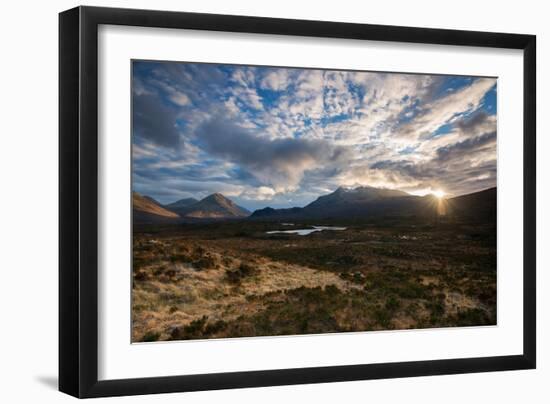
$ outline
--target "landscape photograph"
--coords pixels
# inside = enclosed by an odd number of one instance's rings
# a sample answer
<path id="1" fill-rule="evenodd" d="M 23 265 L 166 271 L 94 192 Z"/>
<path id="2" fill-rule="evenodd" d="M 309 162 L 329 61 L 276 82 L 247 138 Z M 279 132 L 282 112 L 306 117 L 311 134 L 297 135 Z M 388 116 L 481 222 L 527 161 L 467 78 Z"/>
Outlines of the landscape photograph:
<path id="1" fill-rule="evenodd" d="M 209 339 L 490 326 L 497 325 L 497 78 L 489 77 L 180 62 L 133 60 L 131 89 L 132 121 L 132 305 L 131 339 L 133 343 Z"/>

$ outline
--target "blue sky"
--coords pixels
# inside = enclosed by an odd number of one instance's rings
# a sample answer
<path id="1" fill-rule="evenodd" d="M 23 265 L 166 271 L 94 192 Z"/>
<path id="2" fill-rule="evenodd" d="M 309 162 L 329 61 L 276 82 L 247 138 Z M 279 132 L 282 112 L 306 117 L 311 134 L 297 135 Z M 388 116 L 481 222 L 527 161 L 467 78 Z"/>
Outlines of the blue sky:
<path id="1" fill-rule="evenodd" d="M 302 206 L 338 187 L 372 186 L 399 189 L 419 195 L 441 190 L 450 195 L 458 195 L 496 186 L 496 78 L 342 71 L 191 63 L 134 61 L 132 65 L 132 98 L 133 190 L 166 203 L 188 197 L 202 198 L 214 192 L 220 192 L 247 208 Z"/>

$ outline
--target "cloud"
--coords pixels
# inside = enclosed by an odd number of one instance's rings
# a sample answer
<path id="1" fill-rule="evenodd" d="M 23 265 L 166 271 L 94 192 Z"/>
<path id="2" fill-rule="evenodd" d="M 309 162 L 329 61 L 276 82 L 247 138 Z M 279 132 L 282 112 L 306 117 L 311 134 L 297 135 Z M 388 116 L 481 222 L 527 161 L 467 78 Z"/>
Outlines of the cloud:
<path id="1" fill-rule="evenodd" d="M 462 131 L 467 132 L 472 130 L 476 128 L 488 120 L 489 116 L 486 112 L 481 111 L 466 119 L 464 118 L 457 121 L 457 127 L 461 129 Z"/>
<path id="2" fill-rule="evenodd" d="M 345 114 L 352 114 L 356 105 L 356 100 L 350 91 L 346 79 L 348 74 L 340 72 L 325 72 L 324 77 L 324 103 L 325 113 L 329 116 L 337 116 Z"/>
<path id="3" fill-rule="evenodd" d="M 135 184 L 150 193 L 157 186 L 159 199 L 192 193 L 197 197 L 209 192 L 227 192 L 247 206 L 290 206 L 307 203 L 320 194 L 329 192 L 339 186 L 373 185 L 413 191 L 441 188 L 453 195 L 496 185 L 496 102 L 485 95 L 494 90 L 496 79 L 422 74 L 402 74 L 184 63 L 134 62 L 133 81 L 133 162 L 138 180 Z"/>
<path id="4" fill-rule="evenodd" d="M 253 86 L 255 82 L 255 74 L 256 68 L 240 66 L 233 69 L 233 72 L 230 77 L 230 80 L 238 84 L 238 88 L 247 88 Z"/>
<path id="5" fill-rule="evenodd" d="M 251 107 L 257 110 L 263 110 L 263 105 L 261 101 L 261 97 L 257 94 L 256 90 L 248 88 L 239 88 L 232 91 L 232 95 L 239 101 L 247 106 Z"/>
<path id="6" fill-rule="evenodd" d="M 365 170 L 365 174 L 378 176 L 388 183 L 400 184 L 396 187 L 406 190 L 423 189 L 443 189 L 452 194 L 459 194 L 496 186 L 496 132 L 488 132 L 476 137 L 447 145 L 436 149 L 434 158 L 423 161 L 417 161 L 405 159 L 397 160 L 383 160 L 373 163 Z"/>
<path id="7" fill-rule="evenodd" d="M 246 191 L 239 195 L 241 198 L 262 201 L 267 200 L 271 200 L 275 196 L 277 192 L 273 188 L 264 186 L 259 187 L 250 189 Z"/>
<path id="8" fill-rule="evenodd" d="M 479 106 L 485 94 L 495 85 L 495 79 L 485 79 L 481 78 L 476 80 L 470 85 L 456 91 L 454 91 L 423 106 L 422 111 L 414 120 L 398 129 L 394 135 L 411 140 L 419 139 L 431 134 L 438 128 L 446 123 L 453 122 L 462 114 L 476 110 Z"/>
<path id="9" fill-rule="evenodd" d="M 456 123 L 456 127 L 460 130 L 463 136 L 473 136 L 478 135 L 485 132 L 496 131 L 496 115 L 490 115 L 483 111 L 478 111 L 470 116 L 459 119 Z"/>
<path id="10" fill-rule="evenodd" d="M 142 95 L 133 94 L 133 134 L 139 137 L 146 139 L 158 145 L 162 146 L 175 147 L 179 145 L 179 133 L 176 123 L 177 112 L 172 108 L 165 104 L 155 95 L 143 93 Z"/>
<path id="11" fill-rule="evenodd" d="M 189 98 L 186 94 L 183 93 L 178 91 L 174 91 L 170 96 L 171 101 L 180 106 L 186 106 L 190 104 L 191 104 L 191 102 Z"/>
<path id="12" fill-rule="evenodd" d="M 336 167 L 348 160 L 351 154 L 349 149 L 339 146 L 335 146 L 326 141 L 294 138 L 272 139 L 260 135 L 249 129 L 241 127 L 221 117 L 217 117 L 205 123 L 195 131 L 197 141 L 207 152 L 220 158 L 228 160 L 244 168 L 253 176 L 265 185 L 273 187 L 277 191 L 296 189 L 305 172 L 323 167 L 332 166 Z"/>
<path id="13" fill-rule="evenodd" d="M 215 192 L 219 192 L 229 197 L 234 197 L 240 195 L 245 188 L 243 185 L 233 184 L 223 181 L 206 181 L 203 179 L 189 179 L 167 173 L 158 172 L 154 174 L 148 173 L 145 175 L 141 172 L 133 172 L 133 187 L 141 193 L 147 195 L 152 196 L 160 202 L 165 204 L 170 203 L 182 198 L 187 197 L 202 198 Z"/>
<path id="14" fill-rule="evenodd" d="M 236 98 L 234 96 L 230 96 L 224 103 L 224 105 L 228 112 L 233 116 L 238 116 L 240 112 L 240 108 L 238 106 L 236 102 Z"/>
<path id="15" fill-rule="evenodd" d="M 489 115 L 483 111 L 478 111 L 468 116 L 463 117 L 455 121 L 449 132 L 441 136 L 437 136 L 429 138 L 423 139 L 417 143 L 417 155 L 423 156 L 424 159 L 430 159 L 435 157 L 438 149 L 460 142 L 466 139 L 474 138 L 485 133 L 496 132 L 497 128 L 496 115 Z M 491 152 L 496 158 L 496 146 Z"/>
<path id="16" fill-rule="evenodd" d="M 467 157 L 471 160 L 472 156 L 471 153 L 485 150 L 487 146 L 491 146 L 491 152 L 493 151 L 496 140 L 496 132 L 490 132 L 474 138 L 470 138 L 460 142 L 437 149 L 437 161 L 448 161 L 454 159 Z"/>
<path id="17" fill-rule="evenodd" d="M 415 192 L 428 189 L 443 189 L 452 194 L 456 195 L 496 186 L 496 115 L 490 115 L 484 111 L 478 111 L 468 116 L 463 117 L 455 121 L 453 129 L 447 134 L 419 142 L 416 150 L 405 158 L 386 153 L 382 159 L 370 159 L 371 163 L 368 167 L 357 168 L 356 172 L 366 177 L 391 184 L 398 188 Z"/>
<path id="18" fill-rule="evenodd" d="M 261 82 L 261 88 L 270 90 L 275 91 L 285 91 L 289 84 L 289 73 L 287 69 L 274 69 L 265 75 Z"/>

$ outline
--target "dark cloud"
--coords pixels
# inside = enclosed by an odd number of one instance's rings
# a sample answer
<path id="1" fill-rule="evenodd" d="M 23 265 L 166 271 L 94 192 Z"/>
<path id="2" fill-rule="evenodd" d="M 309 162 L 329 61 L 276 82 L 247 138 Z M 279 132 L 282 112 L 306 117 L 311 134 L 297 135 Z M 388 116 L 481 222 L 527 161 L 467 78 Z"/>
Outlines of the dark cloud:
<path id="1" fill-rule="evenodd" d="M 168 97 L 175 92 L 179 92 L 183 93 L 191 99 L 194 106 L 199 109 L 207 108 L 217 95 L 222 95 L 227 84 L 227 78 L 217 65 L 205 64 L 185 64 L 159 63 L 154 66 L 151 74 L 145 78 L 151 87 Z"/>
<path id="2" fill-rule="evenodd" d="M 136 61 L 133 65 L 133 128 L 134 134 L 143 139 L 147 139 L 160 146 L 175 148 L 180 145 L 180 131 L 176 123 L 188 124 L 201 115 L 198 111 L 207 111 L 212 108 L 212 104 L 221 103 L 217 97 L 222 94 L 226 78 L 218 66 L 205 64 L 185 64 L 144 62 Z"/>
<path id="3" fill-rule="evenodd" d="M 176 126 L 176 110 L 168 105 L 164 104 L 160 98 L 152 94 L 140 94 L 140 95 L 133 93 L 133 129 L 134 135 L 151 141 L 156 144 L 161 146 L 174 147 L 179 145 L 179 133 Z"/>
<path id="4" fill-rule="evenodd" d="M 463 118 L 456 123 L 457 127 L 461 129 L 464 132 L 469 132 L 481 125 L 487 122 L 489 116 L 485 111 L 480 111 L 471 117 L 466 119 Z"/>
<path id="5" fill-rule="evenodd" d="M 386 160 L 378 161 L 370 165 L 370 169 L 383 173 L 388 181 L 399 182 L 405 181 L 414 183 L 416 188 L 442 188 L 457 194 L 467 193 L 495 186 L 496 182 L 496 156 L 495 152 L 496 132 L 492 131 L 473 138 L 469 138 L 463 141 L 438 148 L 433 159 L 421 162 L 403 159 L 399 160 Z"/>
<path id="6" fill-rule="evenodd" d="M 477 151 L 488 145 L 492 145 L 496 140 L 496 132 L 493 131 L 474 138 L 470 138 L 463 141 L 442 147 L 437 150 L 437 160 L 441 162 L 453 159 L 469 157 L 472 152 Z M 490 151 L 494 154 L 494 148 Z"/>
<path id="7" fill-rule="evenodd" d="M 301 179 L 304 172 L 308 170 L 331 167 L 335 171 L 350 158 L 350 150 L 346 147 L 334 145 L 324 140 L 296 138 L 285 138 L 273 139 L 259 135 L 252 130 L 244 128 L 218 116 L 206 122 L 197 129 L 195 133 L 197 141 L 205 151 L 219 157 L 226 159 L 243 167 L 251 174 L 257 178 L 262 178 L 266 184 L 278 186 L 297 185 Z"/>
<path id="8" fill-rule="evenodd" d="M 426 179 L 439 177 L 443 171 L 443 167 L 434 165 L 427 163 L 418 163 L 406 160 L 386 160 L 382 161 L 378 161 L 370 166 L 371 169 L 379 170 L 383 170 L 387 172 L 387 174 L 396 173 L 402 177 L 406 177 L 414 179 Z"/>

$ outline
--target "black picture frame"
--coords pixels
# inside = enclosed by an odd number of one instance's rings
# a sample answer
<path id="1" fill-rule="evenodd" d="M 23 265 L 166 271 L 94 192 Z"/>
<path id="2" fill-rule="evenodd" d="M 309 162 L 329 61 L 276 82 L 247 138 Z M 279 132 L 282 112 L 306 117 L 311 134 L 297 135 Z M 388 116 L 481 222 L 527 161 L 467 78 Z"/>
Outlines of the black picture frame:
<path id="1" fill-rule="evenodd" d="M 269 18 L 110 8 L 79 7 L 59 13 L 59 295 L 59 390 L 79 398 L 300 384 L 510 370 L 536 368 L 536 160 L 536 37 L 532 35 L 480 32 Z M 523 174 L 524 228 L 523 241 L 523 355 L 490 357 L 272 370 L 99 381 L 97 376 L 98 366 L 98 142 L 98 28 L 100 24 L 201 30 L 398 42 L 518 49 L 523 51 L 524 68 L 523 111 Z"/>

